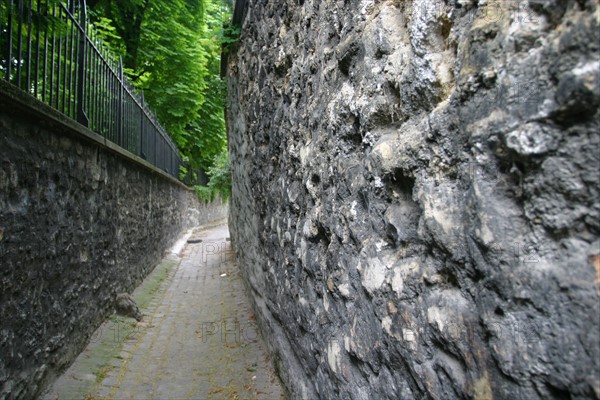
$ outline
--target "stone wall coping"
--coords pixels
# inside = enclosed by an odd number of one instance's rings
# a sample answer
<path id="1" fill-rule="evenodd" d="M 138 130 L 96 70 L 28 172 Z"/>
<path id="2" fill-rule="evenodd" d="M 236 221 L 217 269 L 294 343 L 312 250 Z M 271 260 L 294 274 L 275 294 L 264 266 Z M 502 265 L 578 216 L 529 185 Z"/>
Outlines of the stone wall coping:
<path id="1" fill-rule="evenodd" d="M 5 81 L 0 79 L 0 105 L 5 113 L 7 106 L 31 117 L 40 118 L 41 123 L 45 122 L 51 125 L 57 126 L 65 129 L 59 131 L 65 133 L 78 139 L 82 139 L 95 144 L 123 158 L 139 165 L 183 188 L 189 191 L 194 191 L 194 190 L 142 158 L 137 156 L 61 113 L 57 110 L 31 96 L 17 87 Z"/>

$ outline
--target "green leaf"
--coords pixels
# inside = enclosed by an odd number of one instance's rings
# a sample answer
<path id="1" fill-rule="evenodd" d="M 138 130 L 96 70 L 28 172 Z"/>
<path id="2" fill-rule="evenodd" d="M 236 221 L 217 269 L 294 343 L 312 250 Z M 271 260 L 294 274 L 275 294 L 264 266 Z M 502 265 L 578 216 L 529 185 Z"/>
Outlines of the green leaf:
<path id="1" fill-rule="evenodd" d="M 98 0 L 89 14 L 100 37 L 116 52 L 124 56 L 124 70 L 138 88 L 143 89 L 145 100 L 167 130 L 187 162 L 190 169 L 200 168 L 206 170 L 216 165 L 218 155 L 227 150 L 224 115 L 226 87 L 220 78 L 220 58 L 223 45 L 239 32 L 234 28 L 223 29 L 223 23 L 231 19 L 231 10 L 227 0 Z"/>

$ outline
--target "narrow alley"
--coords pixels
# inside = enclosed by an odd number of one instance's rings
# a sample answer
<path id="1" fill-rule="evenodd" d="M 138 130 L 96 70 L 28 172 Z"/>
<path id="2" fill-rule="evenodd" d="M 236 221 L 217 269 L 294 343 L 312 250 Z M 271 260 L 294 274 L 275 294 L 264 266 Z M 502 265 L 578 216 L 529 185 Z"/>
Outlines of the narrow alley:
<path id="1" fill-rule="evenodd" d="M 0 0 L 0 400 L 244 400 L 600 400 L 600 0 Z"/>
<path id="2" fill-rule="evenodd" d="M 237 267 L 233 261 L 226 220 L 221 220 L 215 225 L 194 230 L 187 243 L 185 238 L 176 244 L 171 254 L 144 282 L 133 294 L 143 314 L 143 321 L 138 323 L 132 318 L 115 315 L 99 328 L 89 346 L 43 398 L 52 400 L 83 399 L 282 399 L 282 390 L 267 354 L 245 294 Z"/>

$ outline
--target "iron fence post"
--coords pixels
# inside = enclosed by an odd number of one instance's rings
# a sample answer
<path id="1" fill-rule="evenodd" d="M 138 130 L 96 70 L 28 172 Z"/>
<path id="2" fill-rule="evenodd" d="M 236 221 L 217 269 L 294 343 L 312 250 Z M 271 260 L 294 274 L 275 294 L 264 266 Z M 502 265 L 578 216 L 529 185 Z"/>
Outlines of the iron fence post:
<path id="1" fill-rule="evenodd" d="M 7 46 L 7 53 L 6 76 L 6 81 L 10 82 L 12 70 L 12 52 L 13 40 L 12 36 L 13 22 L 13 0 L 9 0 L 8 5 L 8 10 L 7 31 L 8 35 Z"/>
<path id="2" fill-rule="evenodd" d="M 90 124 L 84 109 L 85 83 L 86 53 L 86 27 L 87 21 L 86 8 L 86 4 L 85 0 L 80 0 L 80 19 L 79 23 L 84 32 L 79 32 L 79 44 L 80 48 L 78 60 L 78 73 L 77 96 L 77 119 L 79 123 L 87 127 Z"/>
<path id="3" fill-rule="evenodd" d="M 143 151 L 143 147 L 144 127 L 144 106 L 145 108 L 144 93 L 142 88 L 140 96 L 141 107 L 140 110 L 140 126 L 139 147 L 139 156 L 145 159 Z"/>
<path id="4" fill-rule="evenodd" d="M 117 144 L 123 148 L 123 119 L 124 111 L 123 92 L 124 88 L 123 73 L 123 65 L 122 58 L 123 57 L 119 56 L 118 71 L 118 79 L 120 84 L 118 96 L 117 119 Z"/>
<path id="5" fill-rule="evenodd" d="M 16 84 L 20 89 L 22 86 L 22 81 L 21 77 L 22 69 L 22 50 L 23 28 L 23 0 L 18 0 L 18 10 L 17 43 L 17 52 L 16 57 L 17 55 L 16 72 Z"/>

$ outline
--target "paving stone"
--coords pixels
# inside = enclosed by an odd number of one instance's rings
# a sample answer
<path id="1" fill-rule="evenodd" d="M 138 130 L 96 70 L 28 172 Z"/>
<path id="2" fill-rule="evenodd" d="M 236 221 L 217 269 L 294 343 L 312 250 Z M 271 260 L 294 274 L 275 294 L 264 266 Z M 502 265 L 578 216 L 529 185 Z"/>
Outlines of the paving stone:
<path id="1" fill-rule="evenodd" d="M 104 387 L 100 387 L 96 393 L 95 398 L 102 399 L 110 399 L 113 389 L 114 388 L 106 386 Z"/>
<path id="2" fill-rule="evenodd" d="M 154 293 L 154 299 L 144 311 L 144 322 L 135 327 L 135 332 L 129 335 L 107 364 L 114 368 L 103 381 L 89 392 L 94 399 L 181 399 L 234 398 L 275 400 L 283 398 L 283 391 L 278 380 L 272 381 L 275 374 L 272 365 L 266 362 L 267 356 L 266 347 L 257 333 L 256 327 L 250 319 L 249 305 L 236 266 L 232 261 L 216 254 L 206 257 L 206 248 L 202 249 L 202 244 L 188 244 L 182 252 L 182 258 L 178 265 L 169 272 L 160 289 Z M 205 247 L 212 243 L 225 243 L 218 251 L 229 251 L 230 242 L 220 240 L 229 235 L 226 224 L 222 224 L 201 232 Z M 222 272 L 228 275 L 221 277 Z"/>
<path id="3" fill-rule="evenodd" d="M 118 385 L 118 376 L 109 376 L 102 381 L 101 385 L 107 387 L 114 387 Z"/>

